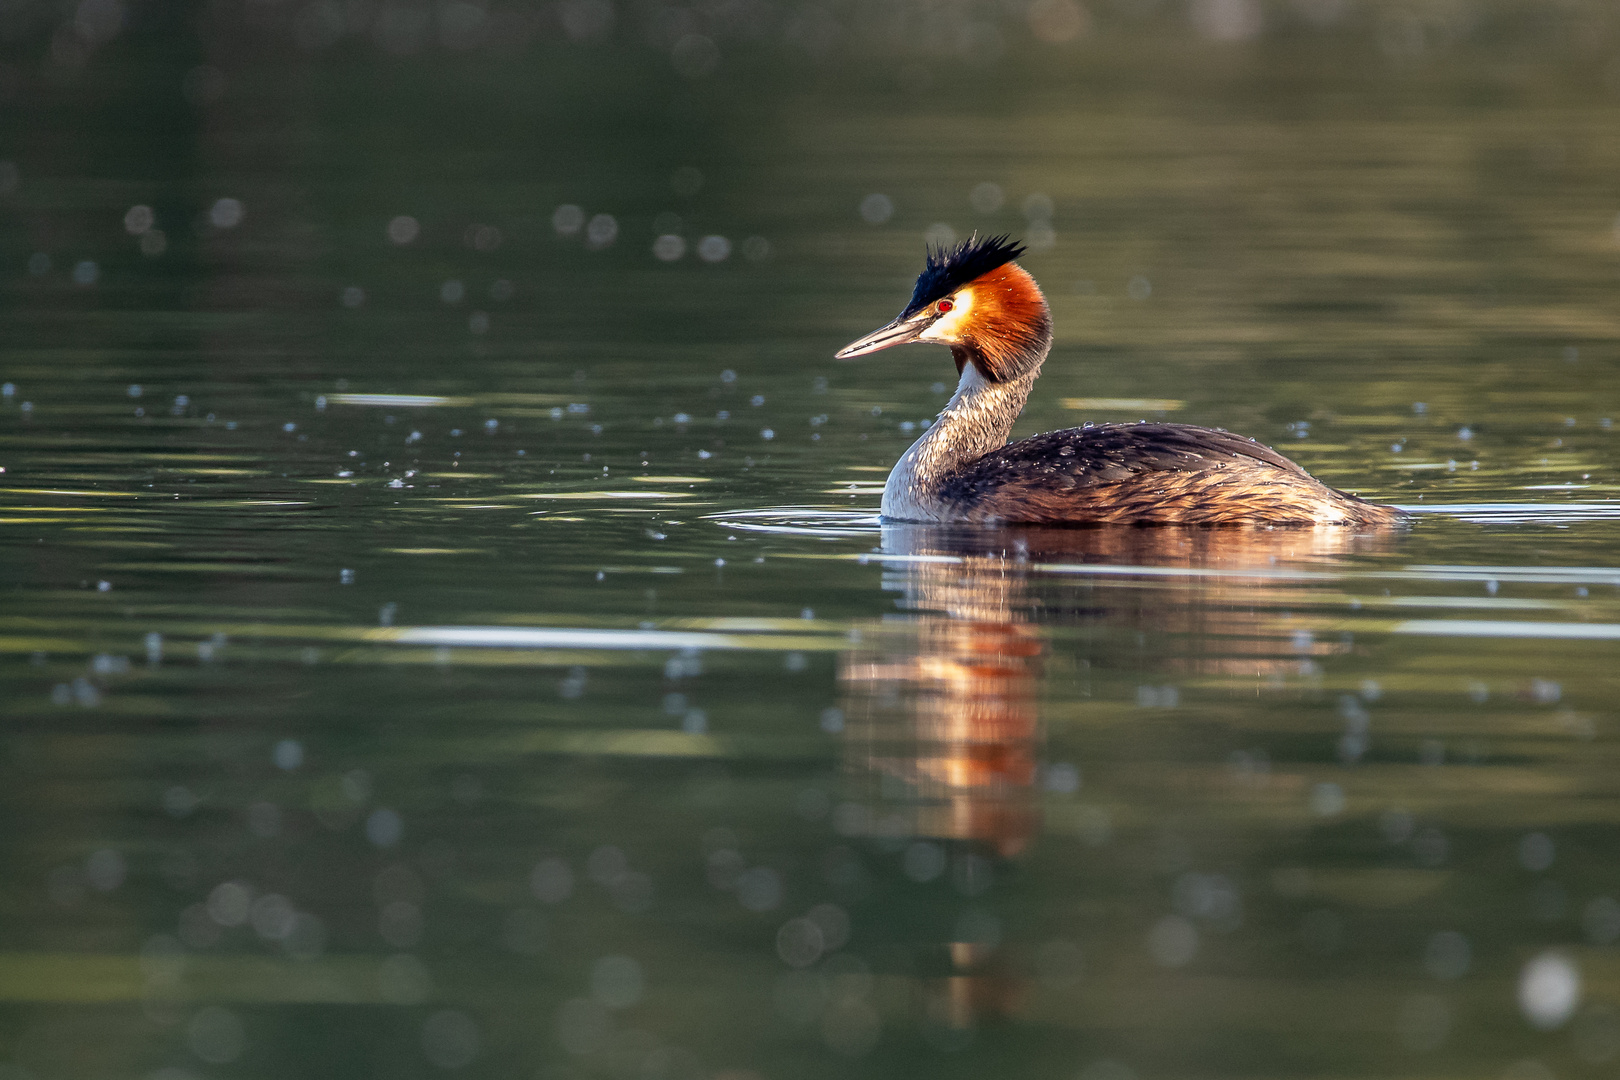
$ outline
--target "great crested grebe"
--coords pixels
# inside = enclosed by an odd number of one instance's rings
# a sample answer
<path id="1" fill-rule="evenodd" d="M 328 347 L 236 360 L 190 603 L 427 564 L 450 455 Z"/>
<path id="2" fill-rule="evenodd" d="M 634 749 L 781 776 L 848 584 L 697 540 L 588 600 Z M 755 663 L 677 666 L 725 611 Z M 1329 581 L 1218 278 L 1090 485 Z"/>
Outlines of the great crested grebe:
<path id="1" fill-rule="evenodd" d="M 1004 236 L 981 240 L 975 236 L 957 246 L 930 251 L 910 301 L 895 320 L 835 354 L 846 361 L 913 340 L 949 344 L 960 376 L 958 388 L 933 425 L 902 456 L 889 475 L 881 502 L 882 517 L 896 521 L 950 523 L 1110 523 L 1212 525 L 1394 525 L 1402 512 L 1325 486 L 1276 450 L 1226 431 L 1189 425 L 1145 422 L 1087 425 L 1006 442 L 1052 345 L 1051 315 L 1039 286 L 1014 260 L 1025 250 Z"/>

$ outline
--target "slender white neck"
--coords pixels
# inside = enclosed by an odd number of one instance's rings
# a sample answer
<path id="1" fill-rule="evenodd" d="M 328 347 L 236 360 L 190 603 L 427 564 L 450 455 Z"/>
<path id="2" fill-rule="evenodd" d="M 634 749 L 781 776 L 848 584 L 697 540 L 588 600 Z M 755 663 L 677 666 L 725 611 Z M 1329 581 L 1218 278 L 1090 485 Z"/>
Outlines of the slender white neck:
<path id="1" fill-rule="evenodd" d="M 1040 371 L 1039 361 L 1019 377 L 995 384 L 986 380 L 972 362 L 964 363 L 956 392 L 940 413 L 936 422 L 906 451 L 888 476 L 881 507 L 884 518 L 902 521 L 951 521 L 950 508 L 942 503 L 938 492 L 947 478 L 956 469 L 1004 445 Z"/>

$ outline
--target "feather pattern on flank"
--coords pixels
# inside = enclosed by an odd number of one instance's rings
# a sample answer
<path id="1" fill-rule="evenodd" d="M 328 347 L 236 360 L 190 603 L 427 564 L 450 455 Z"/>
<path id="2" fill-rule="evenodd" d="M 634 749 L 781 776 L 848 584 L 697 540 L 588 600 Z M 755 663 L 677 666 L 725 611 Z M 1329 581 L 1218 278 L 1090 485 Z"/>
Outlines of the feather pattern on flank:
<path id="1" fill-rule="evenodd" d="M 1110 424 L 1052 432 L 1011 443 L 960 466 L 940 485 L 939 498 L 945 520 L 972 522 L 1305 525 L 1388 525 L 1400 519 L 1399 510 L 1365 501 L 1322 484 L 1272 448 L 1224 431 L 1187 425 L 1140 423 Z"/>

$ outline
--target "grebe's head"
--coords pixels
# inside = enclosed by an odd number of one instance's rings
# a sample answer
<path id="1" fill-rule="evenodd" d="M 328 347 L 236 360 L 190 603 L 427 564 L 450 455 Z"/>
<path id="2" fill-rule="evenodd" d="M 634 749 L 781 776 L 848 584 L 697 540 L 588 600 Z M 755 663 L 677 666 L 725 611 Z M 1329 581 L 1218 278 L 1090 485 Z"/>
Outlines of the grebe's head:
<path id="1" fill-rule="evenodd" d="M 1039 365 L 1051 341 L 1050 315 L 1042 293 L 1032 277 L 1012 261 L 1026 250 L 1005 236 L 980 239 L 976 235 L 956 246 L 930 250 L 910 302 L 894 321 L 838 351 L 837 359 L 854 359 L 889 347 L 915 341 L 951 344 L 959 372 L 970 361 L 988 382 L 1002 382 L 1016 377 Z"/>

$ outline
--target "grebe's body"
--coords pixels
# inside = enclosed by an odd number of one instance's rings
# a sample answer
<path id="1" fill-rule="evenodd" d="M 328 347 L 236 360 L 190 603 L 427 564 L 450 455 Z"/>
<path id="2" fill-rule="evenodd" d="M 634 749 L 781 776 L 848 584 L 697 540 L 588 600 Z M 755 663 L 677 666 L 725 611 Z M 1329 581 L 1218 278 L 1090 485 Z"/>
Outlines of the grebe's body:
<path id="1" fill-rule="evenodd" d="M 839 358 L 852 358 L 914 340 L 950 344 L 960 376 L 957 390 L 936 421 L 903 455 L 888 478 L 882 501 L 882 516 L 897 521 L 956 523 L 1076 523 L 1308 525 L 1389 525 L 1400 521 L 1400 511 L 1327 487 L 1276 450 L 1226 431 L 1189 425 L 1154 423 L 1088 425 L 1006 442 L 1052 344 L 1050 313 L 1031 275 L 1010 261 L 1023 250 L 998 237 L 931 254 L 909 305 L 895 321 L 840 351 Z"/>

